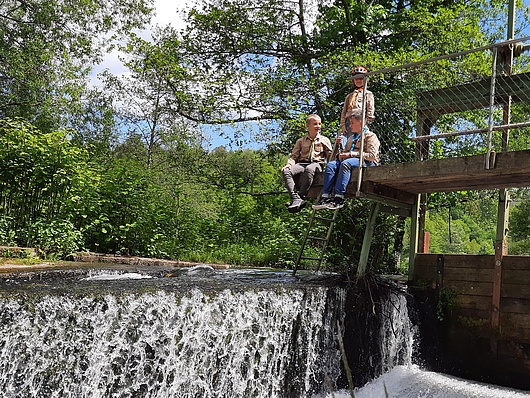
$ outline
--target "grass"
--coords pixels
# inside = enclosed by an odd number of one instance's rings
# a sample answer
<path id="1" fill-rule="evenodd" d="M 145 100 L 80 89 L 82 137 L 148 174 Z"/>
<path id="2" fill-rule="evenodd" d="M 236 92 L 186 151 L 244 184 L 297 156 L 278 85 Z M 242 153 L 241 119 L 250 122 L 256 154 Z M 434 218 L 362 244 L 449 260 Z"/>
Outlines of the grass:
<path id="1" fill-rule="evenodd" d="M 0 257 L 0 265 L 23 265 L 30 266 L 34 265 L 41 264 L 45 261 L 41 259 L 33 257 L 25 258 Z"/>

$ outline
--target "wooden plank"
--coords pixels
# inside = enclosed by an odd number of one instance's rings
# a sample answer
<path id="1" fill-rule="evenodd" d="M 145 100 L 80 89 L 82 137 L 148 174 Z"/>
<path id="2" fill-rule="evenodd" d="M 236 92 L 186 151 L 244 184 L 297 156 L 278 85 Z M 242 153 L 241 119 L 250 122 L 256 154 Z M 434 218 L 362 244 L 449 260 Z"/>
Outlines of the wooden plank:
<path id="1" fill-rule="evenodd" d="M 509 271 L 510 270 L 530 270 L 530 256 L 522 256 L 504 255 L 503 258 L 503 270 Z"/>
<path id="2" fill-rule="evenodd" d="M 416 281 L 430 282 L 436 284 L 437 276 L 436 268 L 424 267 L 416 267 L 415 270 L 415 274 L 413 278 Z M 434 284 L 433 288 L 437 287 Z"/>
<path id="3" fill-rule="evenodd" d="M 501 288 L 501 298 L 529 299 L 530 299 L 530 290 L 528 285 L 502 283 Z"/>
<path id="4" fill-rule="evenodd" d="M 513 284 L 521 284 L 525 285 L 530 286 L 530 269 L 526 270 L 507 270 L 503 268 L 502 273 L 502 283 Z"/>
<path id="5" fill-rule="evenodd" d="M 413 279 L 416 281 L 429 281 L 436 284 L 437 276 L 437 264 L 438 254 L 429 254 L 419 253 L 416 255 L 415 274 Z"/>
<path id="6" fill-rule="evenodd" d="M 448 267 L 446 261 L 446 265 L 444 269 L 444 283 L 451 281 L 457 281 L 480 282 L 492 282 L 493 278 L 493 269 L 474 268 L 470 268 Z"/>
<path id="7" fill-rule="evenodd" d="M 446 267 L 459 268 L 484 269 L 493 269 L 494 257 L 491 255 L 477 255 L 455 254 L 444 254 L 445 264 Z"/>
<path id="8" fill-rule="evenodd" d="M 493 284 L 490 282 L 478 282 L 458 281 L 444 280 L 443 283 L 444 288 L 450 289 L 454 290 L 457 294 L 462 294 L 482 296 L 487 296 L 491 297 Z"/>
<path id="9" fill-rule="evenodd" d="M 501 325 L 500 327 L 502 331 L 502 338 L 508 340 L 516 341 L 522 343 L 530 343 L 530 332 L 528 329 L 518 328 L 504 328 L 503 324 L 501 319 Z M 501 316 L 502 319 L 502 313 Z"/>
<path id="10" fill-rule="evenodd" d="M 530 299 L 521 299 L 505 297 L 506 298 L 501 298 L 500 308 L 500 312 L 505 313 L 511 313 L 530 314 Z"/>
<path id="11" fill-rule="evenodd" d="M 460 308 L 464 308 L 485 311 L 489 314 L 491 310 L 491 296 L 463 295 L 465 294 L 459 294 L 456 296 L 457 306 Z M 484 316 L 488 319 L 489 315 Z"/>
<path id="12" fill-rule="evenodd" d="M 431 267 L 435 269 L 436 269 L 437 263 L 438 254 L 426 253 L 418 253 L 417 256 L 417 266 Z"/>
<path id="13" fill-rule="evenodd" d="M 530 314 L 510 313 L 501 313 L 500 317 L 502 329 L 504 331 L 514 329 L 526 331 L 526 332 L 530 338 Z"/>
<path id="14" fill-rule="evenodd" d="M 530 370 L 530 356 L 526 353 L 530 352 L 530 343 L 516 342 L 503 340 L 499 340 L 497 348 L 498 348 L 498 355 L 507 359 L 516 358 L 522 361 L 516 365 L 522 366 L 525 370 Z M 521 371 L 524 369 L 520 369 Z"/>
<path id="15" fill-rule="evenodd" d="M 409 204 L 413 203 L 414 195 L 435 192 L 448 192 L 460 190 L 474 190 L 493 189 L 530 186 L 530 150 L 496 153 L 494 167 L 490 169 L 485 169 L 485 155 L 419 161 L 384 165 L 366 168 L 363 172 L 363 182 L 360 189 L 364 193 L 374 195 Z M 323 173 L 318 173 L 310 190 L 308 197 L 315 198 L 320 194 L 323 183 Z M 353 173 L 345 197 L 356 197 L 357 180 L 357 173 Z"/>
<path id="16" fill-rule="evenodd" d="M 530 186 L 530 150 L 497 153 L 494 168 L 486 170 L 484 166 L 485 160 L 485 155 L 478 155 L 465 157 L 441 159 L 385 165 L 367 168 L 364 173 L 364 180 L 394 188 L 399 190 L 416 194 L 435 192 L 446 192 L 460 190 L 489 189 Z"/>
<path id="17" fill-rule="evenodd" d="M 375 183 L 371 181 L 364 181 L 361 186 L 362 193 L 371 194 L 401 203 L 406 203 L 412 207 L 415 202 L 417 195 L 411 194 L 407 191 L 399 190 L 389 186 L 382 184 Z M 355 195 L 355 191 L 353 188 L 353 184 L 349 184 L 347 192 L 351 195 Z"/>
<path id="18" fill-rule="evenodd" d="M 459 307 L 455 307 L 452 311 L 452 315 L 454 318 L 459 319 L 463 322 L 470 321 L 475 325 L 489 325 L 490 322 L 491 312 L 489 309 L 485 310 L 477 308 Z M 468 318 L 465 320 L 460 318 Z"/>

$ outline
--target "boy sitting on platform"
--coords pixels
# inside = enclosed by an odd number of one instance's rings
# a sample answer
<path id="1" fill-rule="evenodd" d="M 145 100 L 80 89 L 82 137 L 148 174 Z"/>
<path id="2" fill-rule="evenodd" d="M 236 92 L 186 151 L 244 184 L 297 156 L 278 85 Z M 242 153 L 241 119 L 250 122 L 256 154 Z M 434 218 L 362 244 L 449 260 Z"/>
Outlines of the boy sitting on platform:
<path id="1" fill-rule="evenodd" d="M 364 136 L 363 155 L 364 166 L 373 166 L 379 164 L 379 152 L 380 142 L 377 136 L 366 127 L 362 130 L 362 111 L 359 109 L 354 109 L 347 116 L 346 121 L 349 125 L 352 134 L 347 140 L 343 151 L 337 155 L 337 160 L 329 162 L 326 168 L 324 176 L 324 182 L 322 194 L 320 199 L 312 208 L 316 210 L 326 208 L 334 210 L 344 207 L 344 197 L 351 174 L 351 170 L 359 167 L 360 163 L 361 137 Z M 340 147 L 343 137 L 339 136 L 337 139 L 336 147 Z"/>
<path id="2" fill-rule="evenodd" d="M 316 172 L 320 172 L 324 169 L 326 160 L 328 160 L 332 150 L 330 140 L 326 137 L 320 134 L 321 128 L 321 118 L 315 114 L 310 114 L 306 120 L 306 125 L 308 132 L 305 136 L 297 140 L 287 163 L 281 170 L 285 185 L 291 197 L 291 202 L 286 204 L 290 213 L 295 213 L 301 210 L 306 204 L 305 198 L 312 184 Z M 294 178 L 296 175 L 300 175 L 299 183 L 300 187 L 297 193 Z"/>

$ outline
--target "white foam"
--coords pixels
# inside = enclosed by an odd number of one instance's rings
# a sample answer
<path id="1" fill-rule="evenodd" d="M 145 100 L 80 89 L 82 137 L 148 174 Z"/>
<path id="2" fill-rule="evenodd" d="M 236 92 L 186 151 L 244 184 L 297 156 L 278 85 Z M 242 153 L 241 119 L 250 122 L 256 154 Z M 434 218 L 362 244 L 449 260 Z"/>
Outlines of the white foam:
<path id="1" fill-rule="evenodd" d="M 354 389 L 355 398 L 378 398 L 385 397 L 385 387 L 389 398 L 520 398 L 529 397 L 530 393 L 502 387 L 467 380 L 440 373 L 423 370 L 413 364 L 409 366 L 396 366 L 389 372 L 370 382 L 363 387 Z M 351 398 L 350 391 L 342 390 L 329 395 L 325 398 Z"/>
<path id="2" fill-rule="evenodd" d="M 91 281 L 96 280 L 128 280 L 149 279 L 153 276 L 137 273 L 131 272 L 124 273 L 114 272 L 109 272 L 107 273 L 103 273 L 89 276 L 82 280 L 87 280 Z"/>

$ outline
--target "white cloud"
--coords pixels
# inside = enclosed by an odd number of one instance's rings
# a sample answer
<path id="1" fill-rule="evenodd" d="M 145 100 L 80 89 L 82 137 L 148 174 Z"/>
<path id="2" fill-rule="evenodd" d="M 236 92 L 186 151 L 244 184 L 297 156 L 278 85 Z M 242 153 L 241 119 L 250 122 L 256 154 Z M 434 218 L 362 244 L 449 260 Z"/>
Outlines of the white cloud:
<path id="1" fill-rule="evenodd" d="M 182 21 L 177 11 L 182 9 L 186 6 L 184 0 L 156 0 L 155 2 L 156 14 L 153 21 L 157 24 L 164 26 L 171 24 L 173 27 L 178 28 L 182 25 Z"/>

